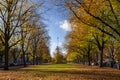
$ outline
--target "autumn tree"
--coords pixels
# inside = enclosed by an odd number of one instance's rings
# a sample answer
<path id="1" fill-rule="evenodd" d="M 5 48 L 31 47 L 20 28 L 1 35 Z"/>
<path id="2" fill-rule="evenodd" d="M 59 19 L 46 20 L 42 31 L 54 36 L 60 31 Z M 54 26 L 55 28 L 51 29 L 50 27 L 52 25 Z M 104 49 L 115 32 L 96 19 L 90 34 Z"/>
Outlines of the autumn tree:
<path id="1" fill-rule="evenodd" d="M 100 67 L 104 66 L 103 65 L 104 49 L 105 49 L 108 42 L 111 37 L 100 31 L 94 28 L 92 28 L 91 33 L 90 33 L 93 40 L 92 41 L 94 45 L 95 46 L 96 46 L 99 51 L 97 52 L 100 53 L 95 55 L 98 55 L 100 64 Z M 104 29 L 104 28 L 103 27 L 103 29 Z"/>
<path id="2" fill-rule="evenodd" d="M 119 27 L 118 29 L 119 23 L 119 13 L 120 13 L 118 9 L 120 8 L 118 0 L 96 0 L 98 1 L 94 0 L 76 0 L 74 1 L 67 1 L 69 2 L 65 1 L 65 2 L 68 7 L 76 17 L 79 21 L 83 22 L 83 23 L 92 27 L 94 27 L 108 35 L 109 35 L 114 38 L 117 38 L 118 41 L 119 37 Z M 104 30 L 98 25 L 105 25 L 104 28 Z M 90 20 L 94 20 L 95 22 L 95 23 L 92 21 Z M 87 16 L 84 16 L 85 15 Z"/>
<path id="3" fill-rule="evenodd" d="M 40 43 L 39 48 L 38 58 L 42 58 L 40 60 L 42 61 L 38 61 L 42 63 L 47 63 L 51 61 L 51 58 L 49 46 L 50 45 L 49 40 L 49 36 L 45 35 L 47 36 L 43 39 L 42 40 Z"/>
<path id="4" fill-rule="evenodd" d="M 111 59 L 111 65 L 109 66 L 113 67 L 116 61 L 119 61 L 118 57 L 119 59 L 120 46 L 119 41 L 116 40 L 112 38 L 110 38 L 107 45 L 107 50 L 106 54 L 107 52 L 106 57 L 107 57 Z"/>
<path id="5" fill-rule="evenodd" d="M 31 25 L 34 26 L 34 29 L 32 33 L 31 32 L 30 41 L 30 46 L 29 47 L 30 53 L 32 53 L 33 60 L 33 64 L 37 64 L 41 62 L 39 61 L 43 62 L 42 61 L 43 56 L 44 58 L 48 56 L 49 55 L 50 58 L 49 47 L 49 40 L 50 38 L 48 34 L 46 29 L 46 25 L 44 23 L 40 22 L 39 24 L 35 24 Z M 47 55 L 45 55 L 46 53 Z"/>
<path id="6" fill-rule="evenodd" d="M 58 64 L 59 63 L 64 63 L 64 56 L 62 54 L 62 52 L 61 52 L 59 47 L 57 46 L 56 50 L 54 54 L 54 62 Z"/>
<path id="7" fill-rule="evenodd" d="M 27 19 L 26 16 L 26 15 L 31 14 L 30 10 L 33 6 L 34 8 L 34 4 L 27 0 L 15 0 L 17 1 L 11 0 L 1 0 L 0 3 L 0 17 L 1 21 L 0 25 L 1 25 L 0 29 L 0 33 L 3 34 L 4 46 L 5 46 L 4 50 L 5 60 L 5 65 L 4 69 L 7 70 L 8 70 L 9 56 L 9 52 L 10 48 L 17 44 L 20 40 L 21 42 L 21 39 L 18 40 L 12 43 L 12 41 L 11 41 L 13 37 L 13 35 L 15 35 L 21 26 L 22 26 L 29 20 L 30 16 L 27 16 Z M 24 21 L 24 22 L 21 21 L 25 20 Z M 29 2 L 29 6 L 28 4 Z"/>
<path id="8" fill-rule="evenodd" d="M 92 54 L 91 53 L 94 47 L 93 46 L 92 41 L 92 37 L 90 36 L 91 34 L 90 33 L 91 29 L 92 28 L 88 29 L 88 26 L 83 24 L 84 23 L 79 23 L 79 21 L 73 17 L 72 19 L 71 17 L 71 21 L 73 24 L 71 33 L 70 31 L 69 33 L 66 37 L 67 39 L 67 43 L 66 47 L 68 51 L 68 54 L 72 55 L 70 54 L 73 53 L 79 53 L 78 58 L 79 56 L 79 61 L 86 58 L 87 59 L 83 61 L 86 61 L 87 60 L 89 66 L 92 59 L 91 56 L 92 58 Z M 72 54 L 75 55 L 77 54 Z"/>
<path id="9" fill-rule="evenodd" d="M 22 52 L 22 57 L 24 66 L 26 66 L 26 58 L 25 60 L 26 57 L 24 56 L 28 55 L 27 51 L 28 53 L 28 46 L 30 46 L 31 35 L 30 37 L 30 35 L 34 32 L 36 28 L 34 27 L 39 23 L 40 17 L 41 16 L 37 11 L 37 9 L 41 7 L 42 5 L 42 3 L 39 3 L 39 5 L 37 5 L 31 8 L 30 10 L 31 14 L 26 14 L 26 18 L 30 18 L 29 19 L 26 23 L 27 24 L 24 24 L 20 29 L 20 30 L 21 44 L 20 42 L 21 46 Z M 24 22 L 24 20 L 21 21 Z"/>
<path id="10" fill-rule="evenodd" d="M 118 0 L 96 0 L 98 1 L 94 0 L 68 0 L 69 1 L 64 0 L 65 3 L 68 9 L 72 12 L 71 14 L 77 18 L 79 22 L 81 22 L 90 27 L 92 27 L 101 31 L 103 36 L 103 39 L 105 34 L 106 34 L 114 38 L 119 41 L 119 37 L 120 35 L 119 30 L 118 26 L 119 28 L 119 18 L 120 20 L 119 16 L 120 18 L 119 13 L 120 13 L 118 9 L 120 8 L 119 4 L 120 4 Z M 101 67 L 102 65 L 102 53 L 101 55 Z M 102 42 L 105 43 L 106 41 L 104 42 L 104 39 Z M 103 49 L 100 50 L 103 52 Z M 97 39 L 96 37 L 93 38 Z"/>

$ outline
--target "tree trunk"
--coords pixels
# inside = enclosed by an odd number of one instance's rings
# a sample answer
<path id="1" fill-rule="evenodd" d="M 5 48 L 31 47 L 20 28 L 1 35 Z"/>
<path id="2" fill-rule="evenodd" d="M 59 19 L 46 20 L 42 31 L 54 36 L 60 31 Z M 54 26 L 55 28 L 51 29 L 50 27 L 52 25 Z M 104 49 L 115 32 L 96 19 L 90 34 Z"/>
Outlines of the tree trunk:
<path id="1" fill-rule="evenodd" d="M 96 55 L 96 61 L 98 64 L 99 57 L 97 56 L 99 56 L 97 52 Z"/>
<path id="2" fill-rule="evenodd" d="M 35 65 L 35 50 L 33 50 L 33 65 Z"/>
<path id="3" fill-rule="evenodd" d="M 24 67 L 26 67 L 26 63 L 25 52 L 23 50 L 23 63 Z"/>
<path id="4" fill-rule="evenodd" d="M 4 70 L 9 70 L 9 64 L 8 66 L 9 62 L 8 59 L 9 61 L 9 47 L 10 33 L 10 28 L 11 24 L 10 23 L 11 19 L 10 21 L 11 12 L 10 7 L 12 5 L 10 5 L 8 0 L 7 7 L 8 5 L 7 11 L 8 9 L 7 14 L 8 12 L 7 16 L 6 25 L 4 22 L 5 28 L 5 34 L 4 32 L 5 40 L 5 48 L 4 52 L 5 56 L 5 63 Z"/>
<path id="5" fill-rule="evenodd" d="M 103 48 L 99 51 L 101 51 L 100 56 L 100 67 L 103 67 Z"/>
<path id="6" fill-rule="evenodd" d="M 35 55 L 33 55 L 33 65 L 35 65 Z"/>
<path id="7" fill-rule="evenodd" d="M 13 62 L 16 63 L 17 62 L 16 53 L 15 51 L 12 52 Z"/>
<path id="8" fill-rule="evenodd" d="M 8 56 L 9 52 L 9 45 L 7 39 L 5 39 L 5 51 L 4 49 L 5 57 L 5 61 L 4 70 L 9 70 L 9 67 L 8 62 L 9 64 L 8 60 L 10 60 L 8 58 L 9 54 Z"/>
<path id="9" fill-rule="evenodd" d="M 91 64 L 90 57 L 90 52 L 88 52 L 88 66 L 92 65 Z"/>
<path id="10" fill-rule="evenodd" d="M 114 57 L 112 57 L 112 59 L 111 66 L 109 67 L 113 68 L 115 63 Z"/>
<path id="11" fill-rule="evenodd" d="M 36 57 L 36 65 L 38 65 L 38 57 Z"/>
<path id="12" fill-rule="evenodd" d="M 23 66 L 26 67 L 26 63 L 25 54 L 24 48 L 24 44 L 22 44 L 22 48 L 23 58 Z"/>

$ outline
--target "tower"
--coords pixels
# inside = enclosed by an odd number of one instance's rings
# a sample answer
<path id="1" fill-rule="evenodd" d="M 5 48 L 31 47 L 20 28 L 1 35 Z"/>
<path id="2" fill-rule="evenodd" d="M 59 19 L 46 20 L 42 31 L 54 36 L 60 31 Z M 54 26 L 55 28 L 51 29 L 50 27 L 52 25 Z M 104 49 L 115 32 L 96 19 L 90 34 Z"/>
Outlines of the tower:
<path id="1" fill-rule="evenodd" d="M 56 51 L 59 52 L 59 37 L 57 37 L 57 42 Z"/>

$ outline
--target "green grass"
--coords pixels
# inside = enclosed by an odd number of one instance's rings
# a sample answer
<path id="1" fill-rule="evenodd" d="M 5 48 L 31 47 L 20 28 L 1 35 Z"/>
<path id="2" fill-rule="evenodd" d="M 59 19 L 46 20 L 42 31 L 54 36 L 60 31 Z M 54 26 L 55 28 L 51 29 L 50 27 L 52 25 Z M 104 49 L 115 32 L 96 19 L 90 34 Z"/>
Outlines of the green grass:
<path id="1" fill-rule="evenodd" d="M 120 70 L 108 68 L 101 68 L 94 66 L 88 66 L 76 64 L 43 64 L 45 65 L 40 65 L 30 66 L 23 68 L 7 71 L 0 71 L 0 80 L 120 80 Z"/>
<path id="2" fill-rule="evenodd" d="M 60 72 L 63 71 L 61 72 L 66 71 L 64 72 L 69 71 L 75 71 L 79 69 L 81 67 L 76 64 L 44 64 L 46 65 L 41 65 L 37 66 L 39 65 L 34 66 L 30 66 L 26 68 L 20 69 L 23 70 L 37 70 L 46 72 L 51 71 L 51 72 L 60 71 Z"/>

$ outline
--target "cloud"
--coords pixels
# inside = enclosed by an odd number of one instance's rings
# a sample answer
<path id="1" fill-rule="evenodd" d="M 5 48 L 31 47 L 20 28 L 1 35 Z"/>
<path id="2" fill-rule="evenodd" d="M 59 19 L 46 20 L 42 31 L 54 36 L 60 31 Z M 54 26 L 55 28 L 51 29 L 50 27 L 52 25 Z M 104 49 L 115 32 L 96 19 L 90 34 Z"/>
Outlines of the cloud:
<path id="1" fill-rule="evenodd" d="M 72 26 L 70 22 L 68 20 L 64 20 L 64 21 L 60 23 L 60 28 L 61 28 L 66 31 L 71 31 L 72 30 L 71 27 Z"/>

